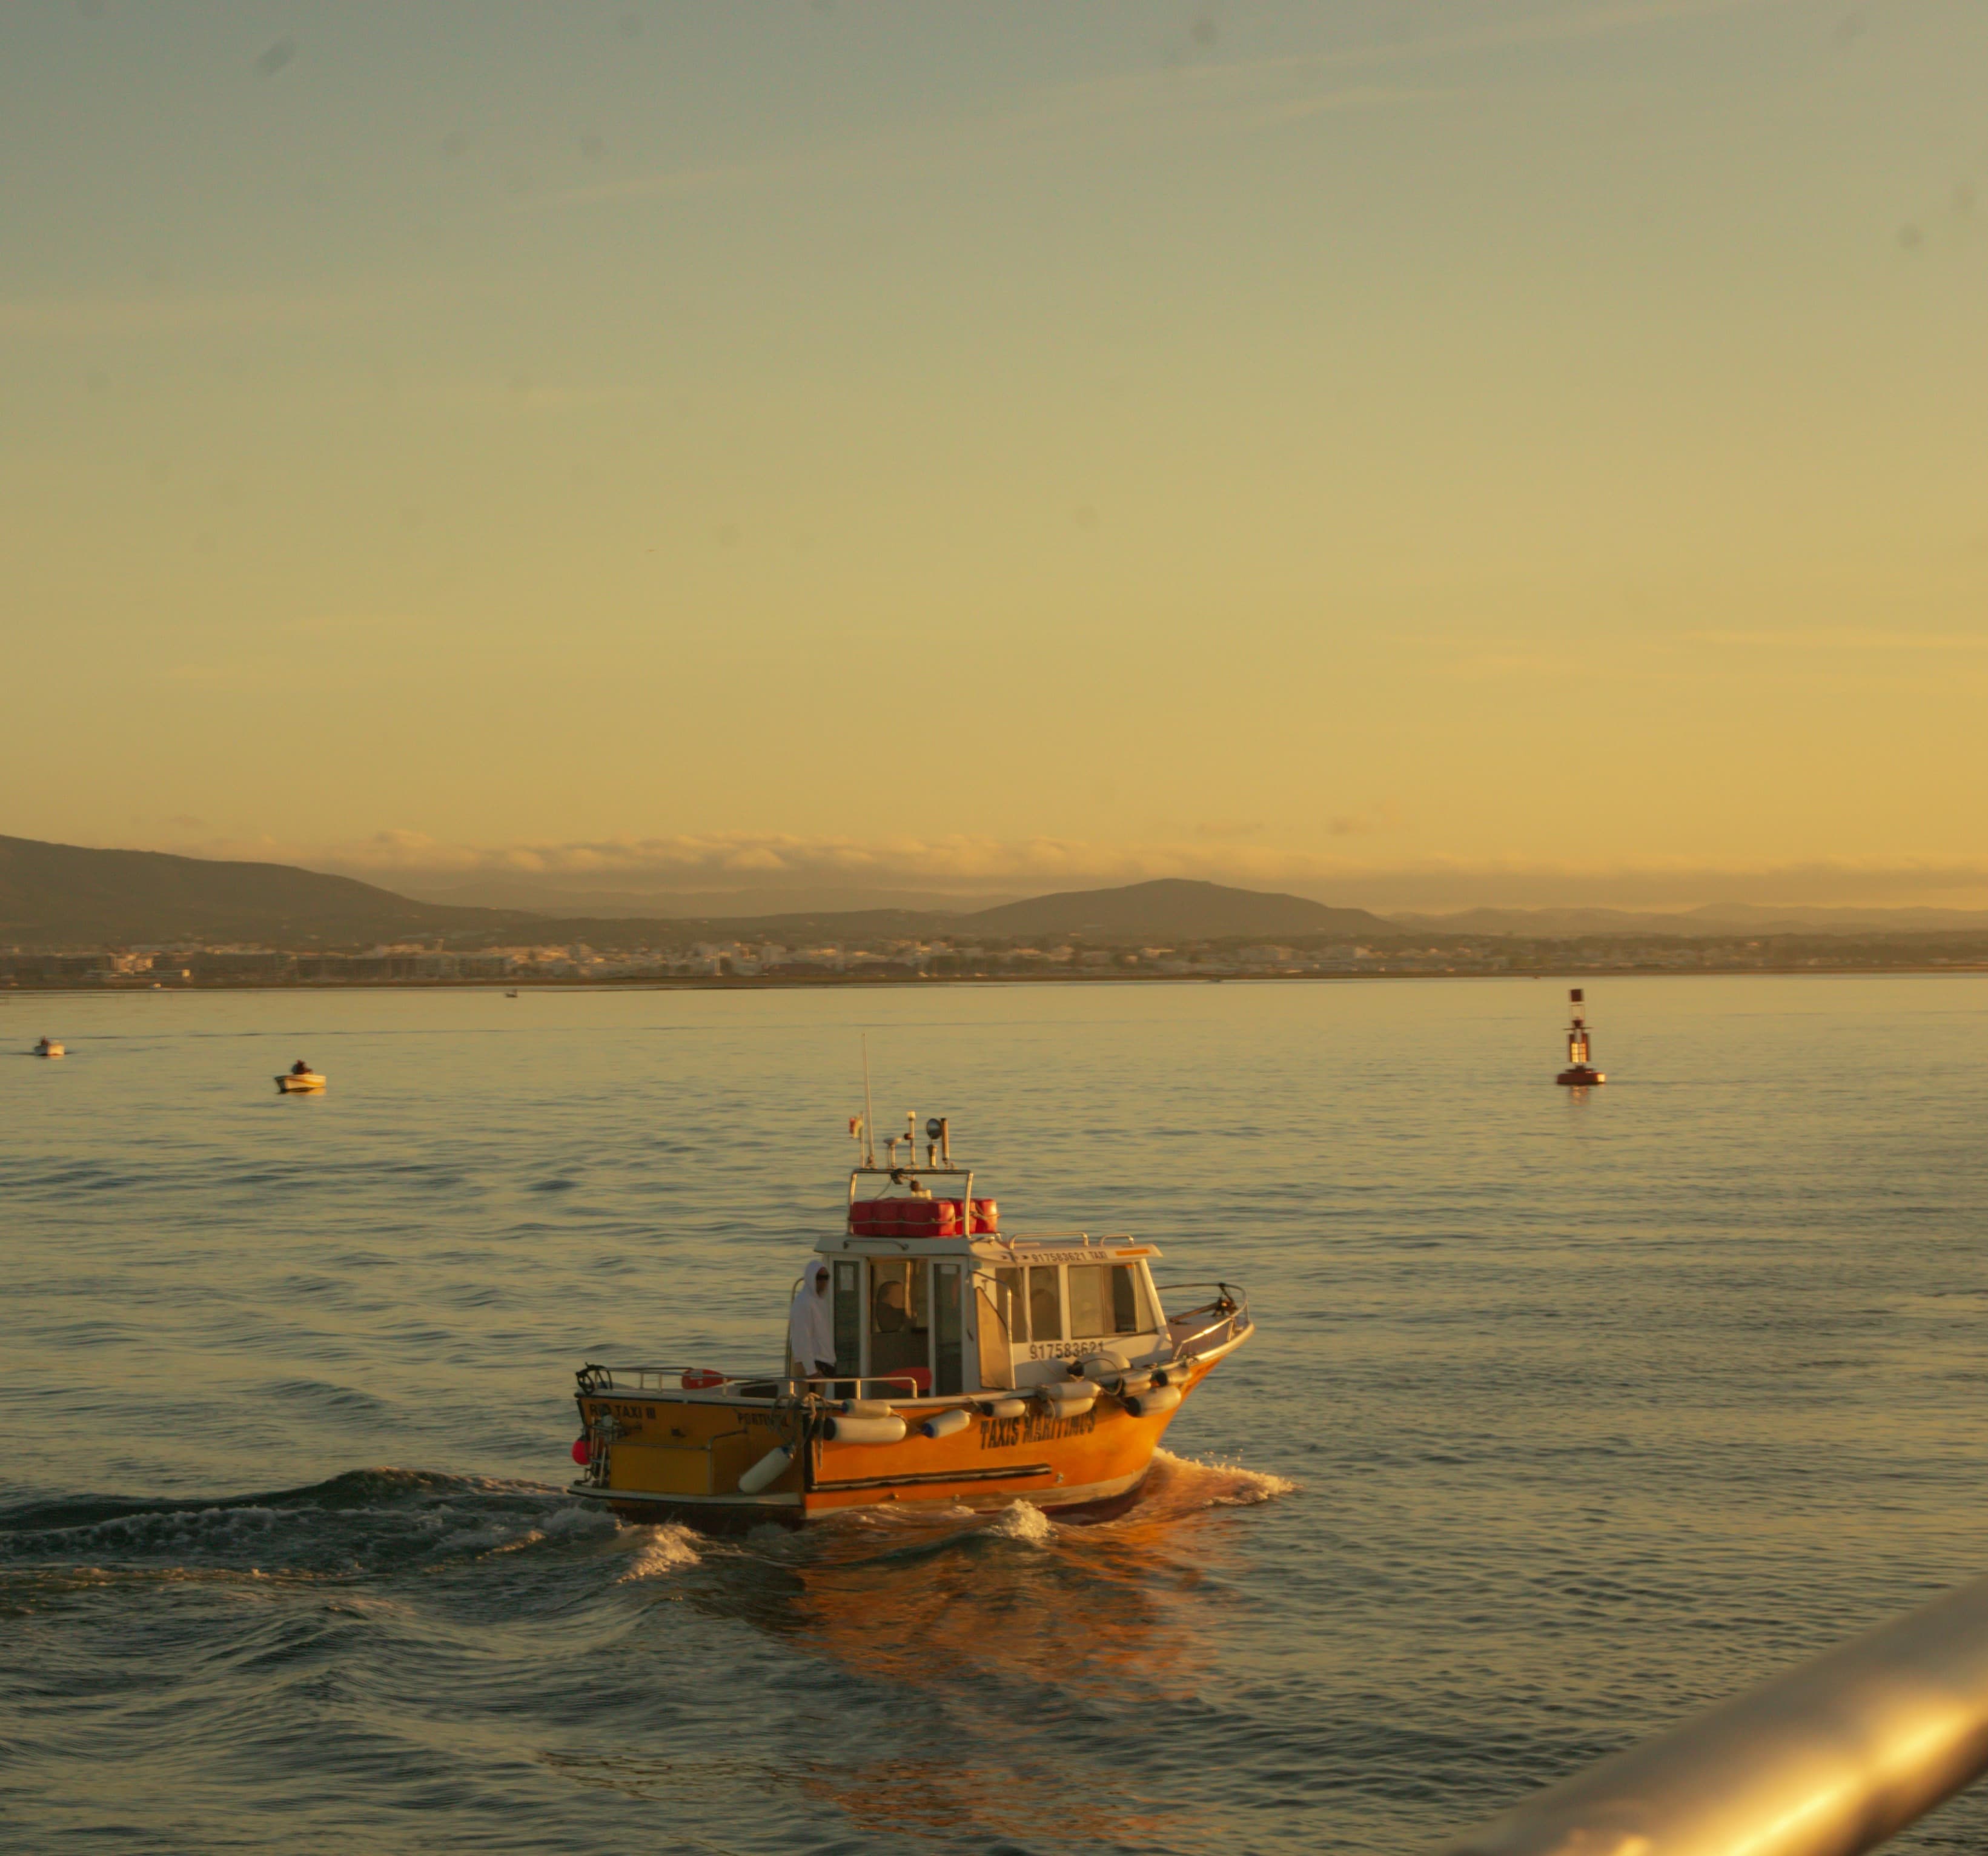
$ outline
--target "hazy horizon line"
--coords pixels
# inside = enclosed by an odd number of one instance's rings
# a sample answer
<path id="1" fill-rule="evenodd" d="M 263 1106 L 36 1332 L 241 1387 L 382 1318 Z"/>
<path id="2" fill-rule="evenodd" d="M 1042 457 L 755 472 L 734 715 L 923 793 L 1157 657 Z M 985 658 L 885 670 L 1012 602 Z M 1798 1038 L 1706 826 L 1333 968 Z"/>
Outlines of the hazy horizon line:
<path id="1" fill-rule="evenodd" d="M 1469 858 L 1442 855 L 1363 859 L 1254 842 L 1219 841 L 1237 827 L 1202 827 L 1202 838 L 1111 845 L 1043 836 L 1015 840 L 967 834 L 870 840 L 762 832 L 676 834 L 477 846 L 401 830 L 333 843 L 198 835 L 201 822 L 188 819 L 137 832 L 121 847 L 225 860 L 288 864 L 404 891 L 506 889 L 515 893 L 735 897 L 817 891 L 880 900 L 841 901 L 840 908 L 899 906 L 882 895 L 919 895 L 931 907 L 989 907 L 1020 896 L 1115 887 L 1166 877 L 1207 881 L 1379 912 L 1456 913 L 1475 908 L 1586 909 L 1678 913 L 1709 907 L 1988 909 L 1988 857 L 1812 857 L 1797 860 Z"/>

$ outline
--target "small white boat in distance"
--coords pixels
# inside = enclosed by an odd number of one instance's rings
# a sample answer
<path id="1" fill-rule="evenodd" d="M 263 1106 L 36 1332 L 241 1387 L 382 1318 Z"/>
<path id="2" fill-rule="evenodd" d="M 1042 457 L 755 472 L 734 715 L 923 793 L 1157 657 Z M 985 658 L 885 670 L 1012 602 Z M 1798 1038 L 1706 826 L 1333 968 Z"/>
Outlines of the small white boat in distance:
<path id="1" fill-rule="evenodd" d="M 33 1054 L 46 1058 L 56 1058 L 66 1056 L 66 1046 L 61 1043 L 50 1039 L 44 1036 L 34 1047 Z"/>
<path id="2" fill-rule="evenodd" d="M 307 1069 L 294 1069 L 276 1076 L 275 1080 L 279 1093 L 303 1093 L 320 1092 L 326 1088 L 326 1079 L 322 1073 Z"/>

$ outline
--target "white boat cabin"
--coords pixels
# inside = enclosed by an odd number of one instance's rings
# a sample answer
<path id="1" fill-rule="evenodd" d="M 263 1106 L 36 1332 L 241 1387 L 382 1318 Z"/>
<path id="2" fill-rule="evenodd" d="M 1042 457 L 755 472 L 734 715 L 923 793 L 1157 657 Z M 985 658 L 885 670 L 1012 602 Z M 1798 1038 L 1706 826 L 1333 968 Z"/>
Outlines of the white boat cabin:
<path id="1" fill-rule="evenodd" d="M 836 1374 L 869 1381 L 902 1375 L 923 1396 L 945 1397 L 1030 1387 L 1069 1379 L 1073 1363 L 1112 1352 L 1133 1366 L 1171 1357 L 1175 1347 L 1150 1275 L 1155 1248 L 1130 1239 L 1072 1233 L 1029 1237 L 885 1238 L 850 1234 L 818 1246 L 830 1264 Z"/>

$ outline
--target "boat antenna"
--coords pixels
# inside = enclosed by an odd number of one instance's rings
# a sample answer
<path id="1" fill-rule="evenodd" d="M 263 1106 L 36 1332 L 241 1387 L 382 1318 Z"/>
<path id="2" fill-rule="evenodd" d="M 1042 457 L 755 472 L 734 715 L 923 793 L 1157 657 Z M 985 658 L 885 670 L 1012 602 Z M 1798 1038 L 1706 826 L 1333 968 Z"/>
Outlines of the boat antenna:
<path id="1" fill-rule="evenodd" d="M 874 1167 L 874 1117 L 871 1104 L 870 1072 L 866 1033 L 861 1035 L 861 1042 L 865 1103 L 864 1127 L 865 1148 L 865 1166 L 871 1168 Z"/>

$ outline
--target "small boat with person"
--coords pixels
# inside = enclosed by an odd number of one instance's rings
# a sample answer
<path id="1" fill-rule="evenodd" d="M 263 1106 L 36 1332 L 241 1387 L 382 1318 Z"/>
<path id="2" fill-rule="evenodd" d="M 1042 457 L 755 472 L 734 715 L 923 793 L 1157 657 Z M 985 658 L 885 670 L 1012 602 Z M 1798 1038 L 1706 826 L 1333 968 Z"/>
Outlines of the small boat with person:
<path id="1" fill-rule="evenodd" d="M 63 1043 L 44 1035 L 33 1048 L 33 1054 L 43 1058 L 59 1058 L 66 1056 L 66 1046 Z"/>
<path id="2" fill-rule="evenodd" d="M 862 1148 L 850 1174 L 847 1219 L 821 1239 L 792 1296 L 784 1364 L 773 1371 L 742 1375 L 699 1367 L 583 1365 L 576 1378 L 581 1434 L 572 1452 L 581 1472 L 569 1492 L 635 1522 L 681 1521 L 713 1530 L 811 1523 L 850 1509 L 996 1509 L 1022 1499 L 1046 1510 L 1103 1516 L 1133 1501 L 1173 1416 L 1213 1368 L 1254 1333 L 1246 1295 L 1227 1283 L 1156 1283 L 1156 1247 L 1128 1236 L 1061 1230 L 1003 1235 L 995 1200 L 974 1196 L 972 1169 L 952 1162 L 948 1119 L 928 1121 L 925 1164 L 917 1165 L 916 1117 L 878 1165 L 864 1116 L 850 1124 Z"/>
<path id="3" fill-rule="evenodd" d="M 300 1059 L 288 1071 L 278 1074 L 274 1080 L 279 1094 L 323 1092 L 327 1080 L 323 1074 L 313 1070 L 308 1063 Z"/>

